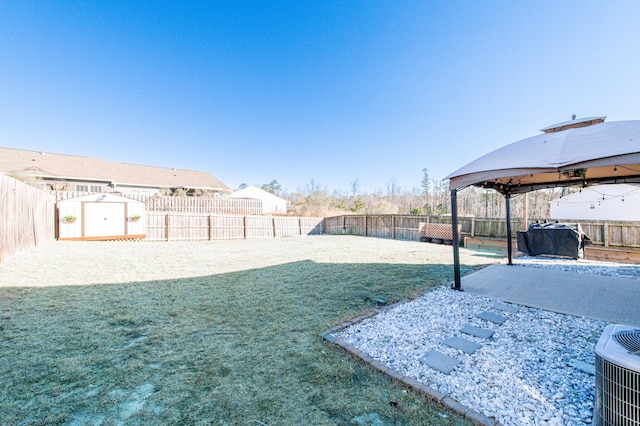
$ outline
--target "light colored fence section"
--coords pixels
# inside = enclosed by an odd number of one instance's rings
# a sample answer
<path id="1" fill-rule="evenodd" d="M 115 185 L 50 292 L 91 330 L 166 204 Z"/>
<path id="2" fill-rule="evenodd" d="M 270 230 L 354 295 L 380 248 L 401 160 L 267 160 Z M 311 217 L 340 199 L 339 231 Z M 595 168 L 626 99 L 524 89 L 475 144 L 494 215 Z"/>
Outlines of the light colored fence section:
<path id="1" fill-rule="evenodd" d="M 126 194 L 121 194 L 128 198 L 144 202 L 147 211 L 155 211 L 189 213 L 227 214 L 258 215 L 262 213 L 262 201 L 254 199 L 216 197 L 194 197 L 166 196 Z M 91 194 L 87 192 L 66 191 L 52 191 L 58 201 Z"/>
<path id="2" fill-rule="evenodd" d="M 410 240 L 419 240 L 420 222 L 428 224 L 451 224 L 451 217 L 434 217 L 413 215 L 409 216 L 397 215 L 345 215 L 325 218 L 324 223 L 325 233 L 335 235 L 344 234 Z M 621 247 L 640 248 L 640 222 L 589 221 L 563 220 L 570 223 L 580 223 L 584 231 L 594 244 L 609 247 Z M 458 221 L 461 236 L 468 236 L 488 238 L 506 238 L 506 219 L 477 218 L 471 217 L 459 217 Z M 518 230 L 522 230 L 522 219 L 513 219 L 512 224 L 512 236 L 515 240 Z"/>
<path id="3" fill-rule="evenodd" d="M 36 245 L 42 242 L 55 239 L 55 205 L 53 199 L 49 194 L 0 173 L 0 262 L 17 252 Z"/>
<path id="4" fill-rule="evenodd" d="M 147 224 L 147 230 L 146 239 L 150 241 L 185 240 L 215 240 L 248 239 L 289 237 L 323 233 L 323 218 L 283 217 L 233 215 L 216 215 L 181 213 L 147 212 L 146 218 Z"/>

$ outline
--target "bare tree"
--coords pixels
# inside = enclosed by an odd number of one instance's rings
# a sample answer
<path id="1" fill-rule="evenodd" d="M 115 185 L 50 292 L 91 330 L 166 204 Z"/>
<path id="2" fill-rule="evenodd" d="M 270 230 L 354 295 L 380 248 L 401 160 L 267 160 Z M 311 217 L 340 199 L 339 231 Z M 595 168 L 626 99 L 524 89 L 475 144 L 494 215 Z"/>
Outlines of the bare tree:
<path id="1" fill-rule="evenodd" d="M 351 194 L 351 196 L 355 198 L 358 194 L 360 190 L 360 182 L 358 179 L 354 179 L 350 184 Z"/>

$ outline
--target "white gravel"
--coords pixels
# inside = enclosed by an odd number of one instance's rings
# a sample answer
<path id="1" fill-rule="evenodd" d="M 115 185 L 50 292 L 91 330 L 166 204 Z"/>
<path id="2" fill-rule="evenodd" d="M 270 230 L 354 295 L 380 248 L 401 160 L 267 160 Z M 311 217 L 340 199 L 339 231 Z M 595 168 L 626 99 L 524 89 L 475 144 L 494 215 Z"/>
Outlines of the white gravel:
<path id="1" fill-rule="evenodd" d="M 616 276 L 640 280 L 640 265 L 595 261 L 587 259 L 580 259 L 576 261 L 572 259 L 544 256 L 522 256 L 514 259 L 513 264 L 549 269 L 555 269 L 564 271 L 609 276 Z"/>
<path id="2" fill-rule="evenodd" d="M 446 286 L 427 293 L 415 300 L 399 305 L 336 333 L 337 337 L 397 371 L 427 384 L 472 409 L 507 425 L 586 425 L 591 423 L 595 393 L 594 360 L 595 346 L 607 323 L 580 317 L 576 317 L 520 306 L 516 313 L 503 312 L 494 308 L 499 300 L 451 290 Z M 524 257 L 516 259 L 514 263 L 532 267 L 553 268 L 576 272 L 607 275 L 619 275 L 640 280 L 640 266 L 543 257 Z M 450 374 L 444 374 L 424 364 L 420 360 L 431 349 L 462 360 Z M 441 344 L 446 338 L 457 336 L 482 344 L 481 348 L 471 355 Z M 459 332 L 466 325 L 472 325 L 496 331 L 491 339 L 480 339 Z M 507 317 L 506 323 L 499 325 L 478 319 L 476 315 L 484 310 Z"/>

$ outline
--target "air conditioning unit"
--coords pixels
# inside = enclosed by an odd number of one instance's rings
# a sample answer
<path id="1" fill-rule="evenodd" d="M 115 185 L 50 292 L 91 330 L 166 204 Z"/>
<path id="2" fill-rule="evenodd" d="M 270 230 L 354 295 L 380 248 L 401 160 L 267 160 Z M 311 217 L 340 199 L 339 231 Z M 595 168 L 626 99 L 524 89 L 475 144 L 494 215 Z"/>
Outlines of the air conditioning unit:
<path id="1" fill-rule="evenodd" d="M 620 325 L 609 325 L 605 329 L 596 346 L 595 366 L 596 374 L 596 397 L 593 421 L 595 426 L 640 426 L 640 327 Z"/>

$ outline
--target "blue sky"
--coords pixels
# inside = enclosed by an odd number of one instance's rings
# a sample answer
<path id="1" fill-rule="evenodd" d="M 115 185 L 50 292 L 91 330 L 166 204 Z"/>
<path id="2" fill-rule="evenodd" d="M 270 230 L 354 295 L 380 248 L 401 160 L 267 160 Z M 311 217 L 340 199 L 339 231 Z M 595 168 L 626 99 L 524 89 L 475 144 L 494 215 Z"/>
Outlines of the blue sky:
<path id="1" fill-rule="evenodd" d="M 209 171 L 233 189 L 242 183 L 258 185 L 276 179 L 290 192 L 302 189 L 312 181 L 323 189 L 349 192 L 351 182 L 357 179 L 363 192 L 384 191 L 390 182 L 408 191 L 420 185 L 423 167 L 438 180 L 479 156 L 508 143 L 534 135 L 548 125 L 577 117 L 606 115 L 608 121 L 640 119 L 640 1 L 364 1 L 5 1 L 0 2 L 0 146 L 103 158 L 112 161 Z"/>

